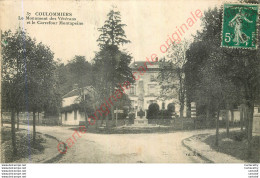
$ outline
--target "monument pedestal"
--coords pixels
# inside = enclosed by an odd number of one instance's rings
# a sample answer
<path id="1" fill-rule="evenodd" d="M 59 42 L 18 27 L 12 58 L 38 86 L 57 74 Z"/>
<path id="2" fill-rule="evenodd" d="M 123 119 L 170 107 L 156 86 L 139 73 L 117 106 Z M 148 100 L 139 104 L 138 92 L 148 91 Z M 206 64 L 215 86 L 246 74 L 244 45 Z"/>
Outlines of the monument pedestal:
<path id="1" fill-rule="evenodd" d="M 148 125 L 148 119 L 144 118 L 136 117 L 138 118 L 134 119 L 134 124 L 137 125 Z"/>
<path id="2" fill-rule="evenodd" d="M 136 113 L 134 121 L 134 125 L 140 125 L 140 126 L 144 125 L 148 125 L 148 119 L 146 117 L 146 112 L 145 110 L 144 115 L 138 116 L 137 111 Z"/>

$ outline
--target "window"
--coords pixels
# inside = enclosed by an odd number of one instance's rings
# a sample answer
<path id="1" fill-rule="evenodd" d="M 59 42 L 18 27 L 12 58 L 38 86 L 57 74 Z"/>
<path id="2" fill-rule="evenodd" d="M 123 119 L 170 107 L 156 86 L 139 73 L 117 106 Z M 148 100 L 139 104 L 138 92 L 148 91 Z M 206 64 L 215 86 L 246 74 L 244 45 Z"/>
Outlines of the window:
<path id="1" fill-rule="evenodd" d="M 67 121 L 67 112 L 65 112 L 65 121 Z"/>
<path id="2" fill-rule="evenodd" d="M 151 74 L 150 75 L 150 82 L 152 82 L 156 81 L 156 77 L 154 73 L 153 73 Z"/>
<path id="3" fill-rule="evenodd" d="M 130 90 L 130 94 L 135 95 L 136 93 L 136 87 L 135 86 L 131 86 Z"/>
<path id="4" fill-rule="evenodd" d="M 151 95 L 155 95 L 156 93 L 156 85 L 149 85 L 148 88 L 148 94 Z"/>
<path id="5" fill-rule="evenodd" d="M 74 120 L 77 120 L 77 110 L 74 110 Z"/>

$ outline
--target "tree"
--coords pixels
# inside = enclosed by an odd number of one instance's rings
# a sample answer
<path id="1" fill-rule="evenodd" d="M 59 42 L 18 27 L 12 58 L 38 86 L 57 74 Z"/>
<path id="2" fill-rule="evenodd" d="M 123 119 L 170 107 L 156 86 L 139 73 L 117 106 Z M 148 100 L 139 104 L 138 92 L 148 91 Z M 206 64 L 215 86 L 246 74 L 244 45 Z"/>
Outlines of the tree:
<path id="1" fill-rule="evenodd" d="M 175 112 L 175 104 L 173 103 L 169 103 L 167 107 L 167 110 L 171 113 Z"/>
<path id="2" fill-rule="evenodd" d="M 125 31 L 123 29 L 126 25 L 127 24 L 122 24 L 120 12 L 114 8 L 107 14 L 108 19 L 107 19 L 102 27 L 97 30 L 101 33 L 97 41 L 99 42 L 99 46 L 102 48 L 108 45 L 114 45 L 118 46 L 123 44 L 130 43 L 130 41 L 126 39 Z"/>
<path id="3" fill-rule="evenodd" d="M 8 31 L 3 33 L 3 39 L 8 44 L 3 46 L 3 69 L 2 73 L 3 75 L 2 86 L 3 96 L 2 100 L 4 108 L 11 112 L 12 130 L 12 137 L 14 152 L 16 148 L 15 141 L 15 131 L 13 131 L 15 122 L 15 113 L 19 113 L 21 111 L 33 111 L 33 143 L 35 143 L 36 131 L 36 113 L 48 108 L 58 107 L 60 103 L 60 98 L 57 94 L 54 74 L 55 64 L 54 66 L 53 54 L 49 48 L 41 43 L 37 44 L 35 40 L 32 40 L 30 36 L 24 31 L 19 28 L 15 33 Z"/>
<path id="4" fill-rule="evenodd" d="M 6 111 L 11 112 L 11 128 L 12 138 L 13 154 L 16 155 L 17 153 L 16 143 L 15 126 L 15 113 L 19 113 L 20 111 L 28 109 L 27 100 L 27 77 L 26 73 L 27 69 L 27 65 L 26 61 L 28 60 L 32 50 L 36 42 L 30 38 L 27 33 L 19 28 L 14 34 L 10 30 L 2 33 L 2 37 L 1 41 L 5 41 L 2 44 L 2 88 L 2 109 Z"/>
<path id="5" fill-rule="evenodd" d="M 149 105 L 147 113 L 147 118 L 150 119 L 154 118 L 155 116 L 156 120 L 159 113 L 159 105 L 157 103 L 153 103 Z"/>
<path id="6" fill-rule="evenodd" d="M 28 96 L 29 110 L 33 112 L 33 143 L 35 143 L 36 133 L 36 112 L 40 112 L 47 108 L 58 106 L 60 106 L 60 97 L 57 92 L 58 86 L 56 85 L 56 81 L 54 75 L 55 66 L 54 59 L 54 53 L 50 49 L 50 48 L 40 42 L 39 44 L 35 45 L 33 49 L 29 59 L 27 62 L 27 76 Z"/>
<path id="7" fill-rule="evenodd" d="M 65 65 L 59 61 L 56 65 L 56 68 L 55 73 L 57 77 L 59 84 L 59 89 L 62 95 L 64 95 L 70 91 L 72 90 L 74 85 L 77 84 L 79 88 L 80 88 L 91 85 L 93 83 L 92 78 L 93 80 L 92 73 L 93 73 L 92 69 L 92 65 L 87 61 L 86 60 L 85 56 L 79 56 L 77 55 Z"/>
<path id="8" fill-rule="evenodd" d="M 67 65 L 68 68 L 71 74 L 70 76 L 74 83 L 72 84 L 78 84 L 78 87 L 82 88 L 83 87 L 87 86 L 91 84 L 91 75 L 92 71 L 91 64 L 87 61 L 86 60 L 84 56 L 78 56 L 76 55 Z"/>
<path id="9" fill-rule="evenodd" d="M 121 52 L 120 47 L 126 43 L 129 43 L 130 41 L 126 39 L 126 36 L 123 27 L 127 25 L 121 23 L 121 19 L 120 12 L 114 9 L 108 13 L 108 18 L 103 26 L 98 30 L 102 33 L 97 40 L 99 43 L 100 51 L 96 53 L 95 57 L 93 60 L 93 80 L 94 86 L 96 90 L 99 95 L 98 99 L 101 104 L 104 99 L 109 97 L 115 93 L 115 90 L 119 88 L 119 84 L 123 84 L 126 80 L 133 84 L 132 72 L 129 66 L 132 58 L 127 52 Z M 112 121 L 114 118 L 114 107 L 115 106 L 111 105 L 111 113 Z M 108 117 L 106 117 L 106 121 L 108 121 Z"/>
<path id="10" fill-rule="evenodd" d="M 186 51 L 188 48 L 188 42 L 184 39 L 181 43 L 172 45 L 172 46 L 173 47 L 169 48 L 167 58 L 168 56 L 168 60 L 163 59 L 159 62 L 164 63 L 160 65 L 160 73 L 159 77 L 161 81 L 161 87 L 163 95 L 168 98 L 171 97 L 171 98 L 175 97 L 174 91 L 175 92 L 177 92 L 178 99 L 180 104 L 180 117 L 183 117 L 183 114 L 185 102 L 185 77 L 184 68 L 186 61 Z"/>
<path id="11" fill-rule="evenodd" d="M 259 83 L 260 79 L 259 70 L 260 63 L 259 58 L 259 49 L 250 51 L 244 49 L 220 48 L 221 36 L 222 13 L 220 9 L 215 8 L 211 9 L 204 13 L 203 24 L 203 31 L 197 34 L 195 40 L 191 45 L 189 50 L 187 52 L 187 63 L 185 67 L 186 68 L 185 72 L 187 81 L 186 83 L 189 96 L 193 95 L 193 99 L 197 100 L 200 107 L 204 105 L 210 109 L 212 114 L 213 113 L 221 108 L 231 109 L 234 105 L 245 104 L 247 111 L 247 125 L 248 157 L 251 153 L 252 139 L 252 130 L 253 108 L 255 102 L 258 102 L 259 98 Z M 221 86 L 216 94 L 212 93 L 217 86 Z M 217 101 L 211 98 L 216 96 L 220 97 Z M 214 86 L 219 80 L 219 85 L 216 85 L 212 90 L 210 86 Z M 213 106 L 220 106 L 211 108 L 209 108 Z M 228 131 L 228 125 L 227 127 L 227 133 Z"/>

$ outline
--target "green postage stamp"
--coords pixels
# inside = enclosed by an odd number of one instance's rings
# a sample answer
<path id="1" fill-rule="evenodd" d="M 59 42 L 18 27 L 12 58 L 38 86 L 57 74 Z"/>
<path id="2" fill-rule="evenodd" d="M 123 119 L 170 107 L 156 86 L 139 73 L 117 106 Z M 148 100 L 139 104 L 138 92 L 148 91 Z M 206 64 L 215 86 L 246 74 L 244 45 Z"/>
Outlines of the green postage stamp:
<path id="1" fill-rule="evenodd" d="M 224 4 L 223 11 L 222 37 L 222 47 L 244 48 L 248 48 L 255 49 L 257 48 L 257 32 L 258 10 L 258 5 L 250 4 Z"/>

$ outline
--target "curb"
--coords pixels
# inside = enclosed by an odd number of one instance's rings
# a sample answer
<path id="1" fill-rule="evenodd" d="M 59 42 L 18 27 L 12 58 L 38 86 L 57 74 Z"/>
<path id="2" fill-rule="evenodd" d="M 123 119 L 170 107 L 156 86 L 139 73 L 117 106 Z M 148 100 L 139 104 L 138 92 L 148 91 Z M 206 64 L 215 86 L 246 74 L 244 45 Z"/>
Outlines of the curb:
<path id="1" fill-rule="evenodd" d="M 189 145 L 185 143 L 186 141 L 187 140 L 192 138 L 193 136 L 190 137 L 183 140 L 182 141 L 182 145 L 188 149 L 189 150 L 196 153 L 200 158 L 209 163 L 213 163 L 215 162 L 211 160 L 204 156 L 202 153 L 195 149 L 189 146 L 187 146 Z"/>
<path id="2" fill-rule="evenodd" d="M 44 161 L 38 162 L 41 163 L 53 163 L 61 158 L 63 158 L 61 157 L 65 155 L 63 154 L 59 153 L 57 154 L 51 158 L 48 159 Z M 51 135 L 40 133 L 42 134 L 46 136 L 47 137 L 57 140 L 58 142 L 62 142 L 60 140 L 55 137 Z M 66 146 L 67 147 L 66 143 L 64 143 L 64 146 L 62 151 L 65 151 Z M 37 132 L 39 133 L 41 132 Z"/>
<path id="3" fill-rule="evenodd" d="M 37 163 L 55 163 L 53 162 L 58 160 L 63 156 L 65 155 L 63 154 L 57 153 L 59 154 L 57 154 L 54 156 L 50 158 L 49 158 L 46 160 L 38 162 L 34 162 Z M 60 140 L 55 137 L 51 135 L 42 133 L 41 132 L 37 132 L 35 133 L 41 134 L 45 136 L 53 139 L 59 142 L 61 142 Z M 64 145 L 64 147 L 62 151 L 65 151 L 65 149 L 67 146 L 66 142 Z M 21 130 L 26 130 L 28 129 L 20 128 L 18 129 Z"/>
<path id="4" fill-rule="evenodd" d="M 241 160 L 231 155 L 217 151 L 213 149 L 208 145 L 205 143 L 201 141 L 196 141 L 191 137 L 199 136 L 200 134 L 196 135 L 194 135 L 190 137 L 183 140 L 182 142 L 185 147 L 194 152 L 198 154 L 198 156 L 199 156 L 204 159 L 210 163 L 244 163 L 247 161 Z M 210 136 L 210 134 L 206 135 L 209 136 Z M 201 150 L 205 149 L 204 150 L 204 151 Z M 199 144 L 201 143 L 202 145 Z M 197 146 L 198 144 L 198 148 Z"/>

